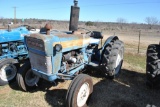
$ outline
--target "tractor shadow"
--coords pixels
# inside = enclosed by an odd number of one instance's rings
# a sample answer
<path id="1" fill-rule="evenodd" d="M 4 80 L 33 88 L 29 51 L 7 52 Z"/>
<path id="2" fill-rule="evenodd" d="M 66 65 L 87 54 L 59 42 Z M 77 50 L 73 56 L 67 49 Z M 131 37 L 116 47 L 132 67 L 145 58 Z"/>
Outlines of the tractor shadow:
<path id="1" fill-rule="evenodd" d="M 66 98 L 67 89 L 59 89 L 61 88 L 55 89 L 51 89 L 53 88 L 59 85 L 59 84 L 63 84 L 64 80 L 57 80 L 53 83 L 43 80 L 42 80 L 39 86 L 33 90 L 28 92 L 31 93 L 31 94 L 36 92 L 41 91 L 45 93 L 44 98 L 48 104 L 52 107 L 65 107 L 65 96 Z M 14 81 L 9 84 L 10 88 L 12 88 L 14 90 L 18 91 L 22 91 L 19 87 L 17 82 L 15 81 Z"/>
<path id="2" fill-rule="evenodd" d="M 36 88 L 28 92 L 32 93 L 36 92 L 41 91 L 45 92 L 46 91 L 50 88 L 56 86 L 61 82 L 64 82 L 60 80 L 57 80 L 53 83 L 47 81 L 42 79 L 37 87 L 34 87 Z M 9 87 L 14 90 L 18 91 L 22 91 L 18 85 L 19 84 L 15 81 L 10 83 L 9 82 Z"/>
<path id="3" fill-rule="evenodd" d="M 122 71 L 120 75 L 116 78 L 114 80 L 104 79 L 104 78 L 100 81 L 98 83 L 94 84 L 94 89 L 91 98 L 89 99 L 89 103 L 88 105 L 92 107 L 99 107 L 97 106 L 104 107 L 147 107 L 145 106 L 149 107 L 153 106 L 158 107 L 160 106 L 159 97 L 160 99 L 160 90 L 158 89 L 150 89 L 150 88 L 146 86 L 145 81 L 146 83 L 146 77 L 144 73 L 139 73 L 135 71 L 132 71 L 125 69 L 120 70 Z"/>
<path id="4" fill-rule="evenodd" d="M 16 81 L 17 80 L 13 81 L 8 84 L 11 89 L 15 90 L 20 91 L 20 89 Z"/>
<path id="5" fill-rule="evenodd" d="M 67 90 L 68 89 L 55 89 L 51 90 L 47 90 L 45 95 L 44 98 L 48 104 L 52 107 L 65 107 L 65 101 Z"/>

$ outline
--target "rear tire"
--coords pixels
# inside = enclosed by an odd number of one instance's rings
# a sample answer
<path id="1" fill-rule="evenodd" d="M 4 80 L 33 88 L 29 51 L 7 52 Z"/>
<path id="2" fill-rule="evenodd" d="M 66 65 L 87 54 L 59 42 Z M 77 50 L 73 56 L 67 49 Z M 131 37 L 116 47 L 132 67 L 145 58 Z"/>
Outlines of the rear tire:
<path id="1" fill-rule="evenodd" d="M 89 98 L 89 97 L 93 91 L 93 83 L 91 77 L 85 74 L 79 74 L 78 76 L 74 78 L 69 87 L 66 97 L 66 107 L 82 107 L 86 106 L 86 103 Z"/>
<path id="2" fill-rule="evenodd" d="M 17 74 L 17 82 L 20 88 L 24 91 L 30 91 L 35 88 L 36 88 L 37 84 L 39 84 L 40 78 L 33 73 L 31 69 L 30 61 L 26 61 L 23 65 L 19 70 Z"/>
<path id="3" fill-rule="evenodd" d="M 8 58 L 6 59 L 2 59 L 0 62 L 0 86 L 3 86 L 11 82 L 15 79 L 17 72 L 18 67 L 19 69 L 19 65 L 15 59 Z"/>
<path id="4" fill-rule="evenodd" d="M 146 67 L 146 73 L 147 85 L 151 87 L 156 87 L 154 86 L 160 85 L 160 45 L 156 44 L 152 44 L 148 46 L 147 52 Z"/>
<path id="5" fill-rule="evenodd" d="M 104 71 L 105 73 L 104 72 L 105 77 L 108 77 L 109 75 L 109 78 L 114 79 L 115 77 L 116 76 L 120 73 L 123 62 L 124 48 L 124 44 L 123 42 L 119 40 L 114 40 L 116 41 L 113 41 L 107 45 L 103 54 L 102 64 L 106 66 L 106 71 Z"/>

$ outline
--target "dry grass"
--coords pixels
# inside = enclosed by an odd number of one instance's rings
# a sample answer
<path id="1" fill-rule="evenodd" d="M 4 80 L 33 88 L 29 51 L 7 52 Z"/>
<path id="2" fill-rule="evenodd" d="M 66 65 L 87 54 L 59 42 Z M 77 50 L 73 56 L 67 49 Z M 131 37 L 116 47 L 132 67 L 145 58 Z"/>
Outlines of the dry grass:
<path id="1" fill-rule="evenodd" d="M 112 81 L 113 80 L 106 79 L 99 75 L 100 74 L 98 71 L 94 74 L 89 74 L 93 76 L 92 77 L 94 85 L 94 89 L 93 93 L 89 102 L 89 106 L 92 107 L 147 107 L 152 107 L 148 105 L 155 105 L 156 107 L 160 107 L 160 100 L 159 102 L 160 94 L 160 90 L 158 89 L 149 89 L 145 84 L 145 54 L 148 44 L 157 43 L 159 42 L 160 38 L 160 36 L 155 34 L 151 37 L 149 36 L 145 36 L 145 34 L 143 34 L 140 48 L 144 50 L 140 50 L 141 54 L 135 54 L 137 53 L 137 49 L 138 37 L 137 33 L 129 32 L 124 33 L 119 32 L 119 37 L 125 44 L 125 52 L 124 63 L 122 69 L 121 75 L 116 79 Z M 7 86 L 0 87 L 0 107 L 37 107 L 35 106 L 44 107 L 62 107 L 66 104 L 64 102 L 67 89 L 69 85 L 70 81 L 60 82 L 58 82 L 58 85 L 54 86 L 54 83 L 49 83 L 45 81 L 44 81 L 40 87 L 32 92 L 24 92 L 20 91 L 16 83 L 13 83 Z M 106 38 L 114 33 L 113 32 L 109 32 L 108 34 L 107 32 L 103 34 L 106 34 L 105 38 Z"/>

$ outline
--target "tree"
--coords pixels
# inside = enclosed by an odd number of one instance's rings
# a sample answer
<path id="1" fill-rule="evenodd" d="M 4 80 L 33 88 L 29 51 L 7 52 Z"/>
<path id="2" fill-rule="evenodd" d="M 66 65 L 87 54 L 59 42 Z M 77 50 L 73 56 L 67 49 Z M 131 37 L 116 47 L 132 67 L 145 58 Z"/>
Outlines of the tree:
<path id="1" fill-rule="evenodd" d="M 117 18 L 117 22 L 122 24 L 123 23 L 127 23 L 127 20 L 123 18 Z"/>
<path id="2" fill-rule="evenodd" d="M 158 24 L 159 22 L 157 18 L 155 17 L 147 17 L 146 16 L 145 21 L 149 26 L 149 29 L 152 29 L 153 26 Z"/>
<path id="3" fill-rule="evenodd" d="M 120 25 L 120 29 L 123 29 L 123 25 L 128 22 L 127 21 L 127 20 L 123 18 L 118 18 L 117 21 Z"/>
<path id="4" fill-rule="evenodd" d="M 87 26 L 93 26 L 95 24 L 93 22 L 89 21 L 88 21 L 84 24 Z"/>
<path id="5" fill-rule="evenodd" d="M 5 18 L 1 17 L 0 18 L 0 23 L 2 24 L 3 23 L 3 19 Z"/>

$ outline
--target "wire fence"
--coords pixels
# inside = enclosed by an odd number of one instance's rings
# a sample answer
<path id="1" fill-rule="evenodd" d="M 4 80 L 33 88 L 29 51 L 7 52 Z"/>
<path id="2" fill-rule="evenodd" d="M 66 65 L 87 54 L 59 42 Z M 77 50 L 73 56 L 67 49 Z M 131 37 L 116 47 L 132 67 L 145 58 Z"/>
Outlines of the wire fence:
<path id="1" fill-rule="evenodd" d="M 119 39 L 123 41 L 125 45 L 125 51 L 128 52 L 132 53 L 145 54 L 147 49 L 148 45 L 153 44 L 159 44 L 160 38 L 160 32 L 157 30 L 139 30 L 131 31 L 133 30 L 129 30 L 127 31 L 103 31 L 105 35 L 105 39 L 106 38 L 112 35 L 115 35 L 119 37 Z"/>

